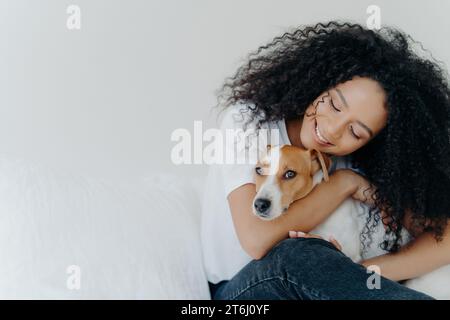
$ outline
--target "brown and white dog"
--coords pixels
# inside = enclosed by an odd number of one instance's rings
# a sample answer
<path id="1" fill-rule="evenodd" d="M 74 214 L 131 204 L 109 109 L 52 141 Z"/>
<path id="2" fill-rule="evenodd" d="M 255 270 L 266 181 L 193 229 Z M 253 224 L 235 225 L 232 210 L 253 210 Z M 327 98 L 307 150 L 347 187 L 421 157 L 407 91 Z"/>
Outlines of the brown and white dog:
<path id="1" fill-rule="evenodd" d="M 264 220 L 272 220 L 282 215 L 293 202 L 307 196 L 323 179 L 328 182 L 328 172 L 331 166 L 331 159 L 317 150 L 307 150 L 290 145 L 274 146 L 268 145 L 266 151 L 260 154 L 255 170 L 256 195 L 253 202 L 253 213 Z M 362 230 L 361 223 L 366 222 L 357 215 L 365 212 L 358 213 L 357 202 L 349 197 L 340 205 L 328 219 L 310 233 L 318 234 L 328 239 L 331 235 L 342 245 L 344 253 L 354 261 L 361 261 L 361 248 L 358 230 Z M 352 229 L 356 232 L 348 232 Z"/>
<path id="2" fill-rule="evenodd" d="M 271 220 L 281 215 L 289 206 L 293 202 L 304 197 L 309 194 L 316 184 L 320 182 L 322 176 L 314 176 L 318 171 L 323 170 L 326 182 L 328 179 L 328 171 L 331 165 L 331 159 L 315 150 L 305 150 L 291 145 L 275 146 L 267 145 L 267 152 L 261 154 L 255 170 L 255 178 L 257 195 L 254 200 L 253 207 L 254 213 L 264 220 Z"/>
<path id="3" fill-rule="evenodd" d="M 274 220 L 283 214 L 293 202 L 306 196 L 323 180 L 328 181 L 328 174 L 331 164 L 331 159 L 315 150 L 306 150 L 291 145 L 273 146 L 268 145 L 266 151 L 259 155 L 255 170 L 256 195 L 253 202 L 253 213 L 263 220 Z M 372 235 L 373 244 L 363 253 L 360 239 L 360 235 L 366 223 L 368 215 L 368 206 L 350 197 L 341 203 L 339 207 L 320 225 L 310 232 L 327 239 L 332 235 L 342 246 L 342 251 L 355 262 L 375 256 L 387 253 L 378 246 L 387 236 L 381 222 L 378 224 Z M 420 277 L 406 281 L 405 286 L 426 293 L 438 299 L 450 299 L 450 264 Z M 405 244 L 412 239 L 407 231 L 403 229 L 401 244 Z"/>

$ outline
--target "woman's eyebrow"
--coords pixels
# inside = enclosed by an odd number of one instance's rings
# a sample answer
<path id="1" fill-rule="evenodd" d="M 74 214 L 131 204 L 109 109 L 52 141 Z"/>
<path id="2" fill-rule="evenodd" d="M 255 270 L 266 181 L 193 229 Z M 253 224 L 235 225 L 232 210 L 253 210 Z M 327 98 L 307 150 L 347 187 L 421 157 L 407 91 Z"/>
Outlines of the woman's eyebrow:
<path id="1" fill-rule="evenodd" d="M 346 108 L 350 108 L 349 107 L 345 98 L 341 91 L 337 88 L 335 88 L 335 89 Z M 363 128 L 367 130 L 371 138 L 373 135 L 373 131 L 367 126 L 362 122 L 358 120 L 356 122 L 362 126 Z"/>

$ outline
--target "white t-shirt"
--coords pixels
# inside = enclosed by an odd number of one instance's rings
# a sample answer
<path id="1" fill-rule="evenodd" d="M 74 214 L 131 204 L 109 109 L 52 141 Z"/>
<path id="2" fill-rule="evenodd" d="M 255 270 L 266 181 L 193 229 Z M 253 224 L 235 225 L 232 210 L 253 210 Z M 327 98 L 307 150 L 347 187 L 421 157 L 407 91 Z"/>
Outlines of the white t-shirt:
<path id="1" fill-rule="evenodd" d="M 201 238 L 203 253 L 203 261 L 208 281 L 212 283 L 217 283 L 223 280 L 229 280 L 253 258 L 247 254 L 241 246 L 233 224 L 232 217 L 227 198 L 228 194 L 238 187 L 248 183 L 254 183 L 254 172 L 255 162 L 248 161 L 244 164 L 213 164 L 209 166 L 204 191 L 202 203 Z M 225 138 L 227 129 L 243 129 L 243 125 L 251 111 L 249 110 L 241 115 L 239 109 L 248 109 L 244 104 L 237 104 L 225 109 L 220 128 Z M 284 120 L 265 122 L 260 128 L 278 130 L 280 145 L 286 144 L 291 145 Z M 342 157 L 332 156 L 333 163 L 330 172 L 350 165 L 348 157 Z M 257 117 L 246 126 L 249 130 L 256 128 Z M 242 152 L 243 144 L 238 144 L 236 153 Z M 249 147 L 250 152 L 256 152 L 256 148 Z M 248 141 L 255 141 L 256 135 Z"/>

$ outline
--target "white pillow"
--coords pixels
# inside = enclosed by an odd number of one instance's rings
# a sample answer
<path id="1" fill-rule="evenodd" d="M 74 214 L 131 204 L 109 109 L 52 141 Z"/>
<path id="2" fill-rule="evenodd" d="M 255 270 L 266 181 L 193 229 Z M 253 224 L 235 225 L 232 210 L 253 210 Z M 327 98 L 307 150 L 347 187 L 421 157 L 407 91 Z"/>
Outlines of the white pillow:
<path id="1" fill-rule="evenodd" d="M 2 156 L 0 162 L 0 299 L 210 299 L 207 281 L 203 270 L 199 234 L 199 219 L 200 205 L 197 190 L 187 180 L 171 176 L 160 175 L 120 185 L 27 162 Z"/>

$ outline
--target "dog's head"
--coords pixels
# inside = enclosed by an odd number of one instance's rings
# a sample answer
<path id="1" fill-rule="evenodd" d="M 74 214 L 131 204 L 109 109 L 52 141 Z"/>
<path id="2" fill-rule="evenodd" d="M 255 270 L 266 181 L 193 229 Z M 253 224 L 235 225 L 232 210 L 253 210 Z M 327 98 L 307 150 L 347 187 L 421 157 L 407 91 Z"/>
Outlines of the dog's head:
<path id="1" fill-rule="evenodd" d="M 314 182 L 313 177 L 318 171 L 322 169 L 325 180 L 328 180 L 328 171 L 331 164 L 331 159 L 315 150 L 307 150 L 297 147 L 289 145 L 276 146 L 272 147 L 269 145 L 266 151 L 261 154 L 255 168 L 256 197 L 253 202 L 253 212 L 259 217 L 265 220 L 272 220 L 279 216 L 286 211 L 292 202 L 306 196 L 314 187 L 317 182 Z"/>

